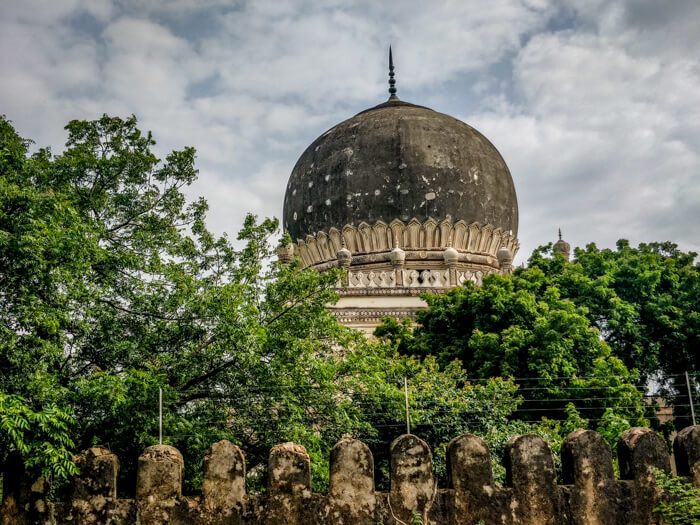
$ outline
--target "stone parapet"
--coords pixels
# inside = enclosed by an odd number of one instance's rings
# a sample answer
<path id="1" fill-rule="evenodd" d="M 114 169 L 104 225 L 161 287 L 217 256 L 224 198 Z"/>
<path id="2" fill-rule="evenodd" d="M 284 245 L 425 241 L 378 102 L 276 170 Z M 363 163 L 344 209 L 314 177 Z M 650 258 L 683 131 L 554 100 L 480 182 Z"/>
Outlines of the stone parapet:
<path id="1" fill-rule="evenodd" d="M 182 496 L 183 459 L 180 453 L 170 446 L 150 446 L 139 458 L 136 499 L 117 499 L 116 482 L 119 463 L 115 455 L 102 448 L 91 448 L 75 458 L 82 471 L 73 481 L 70 502 L 46 502 L 41 493 L 41 483 L 29 484 L 15 460 L 3 466 L 4 494 L 0 523 L 73 524 L 147 525 L 156 524 L 206 525 L 302 525 L 406 525 L 419 518 L 423 524 L 442 525 L 648 525 L 661 522 L 652 510 L 664 496 L 653 482 L 654 469 L 670 471 L 669 457 L 663 440 L 647 428 L 632 428 L 619 437 L 618 450 L 621 479 L 615 479 L 610 447 L 596 431 L 578 430 L 569 435 L 562 446 L 563 484 L 558 484 L 550 447 L 536 435 L 516 436 L 507 444 L 504 464 L 507 473 L 505 487 L 495 484 L 488 445 L 476 435 L 463 435 L 452 440 L 447 447 L 448 488 L 439 489 L 435 481 L 430 447 L 416 435 L 402 435 L 391 444 L 391 488 L 389 493 L 375 492 L 373 455 L 365 444 L 350 438 L 342 439 L 331 451 L 329 494 L 312 493 L 310 459 L 304 447 L 288 442 L 270 450 L 267 491 L 258 495 L 245 493 L 245 459 L 240 449 L 226 440 L 213 444 L 205 459 L 202 499 Z M 700 426 L 680 431 L 675 443 L 677 470 L 698 486 Z"/>

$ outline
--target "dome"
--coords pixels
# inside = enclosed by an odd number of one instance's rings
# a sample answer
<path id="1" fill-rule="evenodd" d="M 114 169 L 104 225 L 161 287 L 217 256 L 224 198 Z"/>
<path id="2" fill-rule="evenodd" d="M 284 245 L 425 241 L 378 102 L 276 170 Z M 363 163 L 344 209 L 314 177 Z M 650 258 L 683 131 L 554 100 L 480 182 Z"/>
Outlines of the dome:
<path id="1" fill-rule="evenodd" d="M 441 113 L 396 99 L 391 100 L 360 113 L 330 129 L 313 142 L 300 157 L 291 174 L 286 191 L 283 216 L 285 228 L 296 241 L 332 228 L 341 229 L 347 225 L 357 228 L 362 223 L 374 224 L 379 220 L 389 225 L 395 218 L 405 223 L 414 219 L 422 223 L 427 220 L 488 224 L 516 237 L 518 225 L 518 210 L 516 194 L 510 172 L 498 150 L 478 131 L 457 119 Z"/>
<path id="2" fill-rule="evenodd" d="M 562 254 L 568 261 L 570 254 L 570 244 L 562 239 L 561 229 L 559 229 L 558 234 L 558 240 L 554 243 L 553 248 L 554 253 Z"/>

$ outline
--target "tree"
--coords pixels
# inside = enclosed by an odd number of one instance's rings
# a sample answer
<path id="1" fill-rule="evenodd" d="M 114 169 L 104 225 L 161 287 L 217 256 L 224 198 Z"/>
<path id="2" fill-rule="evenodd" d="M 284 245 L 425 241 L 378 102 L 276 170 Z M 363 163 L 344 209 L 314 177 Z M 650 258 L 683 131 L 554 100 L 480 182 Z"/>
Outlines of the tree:
<path id="1" fill-rule="evenodd" d="M 244 448 L 249 469 L 261 480 L 270 446 L 287 439 L 305 445 L 311 456 L 316 489 L 327 485 L 329 450 L 344 433 L 368 440 L 377 451 L 388 449 L 388 442 L 404 431 L 403 377 L 409 377 L 411 414 L 415 424 L 434 447 L 442 446 L 458 432 L 494 427 L 517 406 L 514 385 L 504 380 L 469 386 L 463 371 L 455 364 L 440 370 L 435 361 L 400 357 L 389 344 L 372 342 L 339 325 L 326 306 L 336 300 L 337 274 L 302 269 L 299 259 L 284 267 L 273 259 L 277 220 L 247 216 L 236 241 L 212 235 L 205 226 L 207 204 L 202 199 L 188 204 L 181 191 L 197 177 L 193 148 L 170 152 L 162 161 L 153 154 L 154 138 L 138 129 L 136 120 L 105 116 L 93 122 L 69 122 L 67 148 L 58 156 L 43 148 L 29 156 L 28 145 L 5 119 L 0 120 L 0 370 L 0 392 L 16 406 L 20 402 L 31 427 L 32 414 L 54 415 L 61 424 L 45 438 L 65 458 L 69 452 L 96 444 L 106 445 L 120 456 L 123 489 L 133 482 L 136 459 L 144 447 L 158 442 L 158 389 L 164 390 L 164 440 L 177 446 L 185 456 L 187 491 L 198 486 L 204 454 L 211 443 L 225 437 Z M 73 441 L 64 439 L 66 427 Z M 25 451 L 17 441 L 15 451 Z M 39 456 L 49 466 L 50 458 Z"/>
<path id="2" fill-rule="evenodd" d="M 616 250 L 598 249 L 595 244 L 588 244 L 585 249 L 576 248 L 573 262 L 567 263 L 561 256 L 547 257 L 548 247 L 542 247 L 535 251 L 529 261 L 529 269 L 540 269 L 545 277 L 541 284 L 542 289 L 555 285 L 564 297 L 581 307 L 592 326 L 596 327 L 613 352 L 626 366 L 638 369 L 644 380 L 653 379 L 666 388 L 665 394 L 676 403 L 677 424 L 681 427 L 687 425 L 688 401 L 684 375 L 686 371 L 696 382 L 700 374 L 700 266 L 694 262 L 697 255 L 693 252 L 683 253 L 671 242 L 642 244 L 633 249 L 626 240 L 619 240 Z"/>
<path id="3" fill-rule="evenodd" d="M 21 397 L 0 393 L 0 431 L 4 437 L 0 446 L 0 457 L 6 459 L 13 454 L 21 455 L 29 467 L 38 470 L 47 479 L 65 480 L 78 471 L 69 450 L 74 445 L 68 429 L 74 422 L 71 414 L 54 405 L 45 406 L 41 411 L 33 411 Z"/>
<path id="4" fill-rule="evenodd" d="M 429 308 L 417 315 L 417 326 L 412 336 L 398 323 L 385 323 L 376 333 L 395 341 L 410 353 L 424 356 L 435 354 L 443 366 L 455 359 L 459 360 L 472 376 L 477 378 L 512 377 L 519 386 L 519 393 L 525 398 L 517 413 L 519 418 L 536 421 L 542 418 L 565 419 L 569 418 L 570 404 L 589 421 L 618 425 L 620 417 L 629 425 L 645 423 L 642 396 L 634 384 L 638 379 L 636 372 L 628 370 L 622 361 L 611 354 L 610 348 L 586 317 L 587 311 L 564 297 L 556 285 L 547 286 L 545 273 L 539 267 L 516 272 L 513 276 L 491 275 L 485 278 L 481 287 L 475 287 L 470 283 L 441 295 L 425 295 Z"/>
<path id="5" fill-rule="evenodd" d="M 22 396 L 35 409 L 57 405 L 76 414 L 72 430 L 78 448 L 101 442 L 121 454 L 126 478 L 130 479 L 137 454 L 157 437 L 157 391 L 162 387 L 166 404 L 166 440 L 177 441 L 194 469 L 213 438 L 230 437 L 247 446 L 250 459 L 265 454 L 275 440 L 309 434 L 321 418 L 335 418 L 335 404 L 321 415 L 304 409 L 310 405 L 331 404 L 332 349 L 355 337 L 339 327 L 324 305 L 334 300 L 334 275 L 264 264 L 272 249 L 267 239 L 278 229 L 275 219 L 259 223 L 249 215 L 238 237 L 242 247 L 237 250 L 226 237 L 214 238 L 204 226 L 206 202 L 186 203 L 181 188 L 195 180 L 194 149 L 171 152 L 162 163 L 151 152 L 154 140 L 137 129 L 136 120 L 105 117 L 93 122 L 70 122 L 67 149 L 55 158 L 47 149 L 26 157 L 27 142 L 18 138 L 7 121 L 3 120 L 3 174 L 0 198 L 0 292 L 2 296 L 1 391 Z"/>

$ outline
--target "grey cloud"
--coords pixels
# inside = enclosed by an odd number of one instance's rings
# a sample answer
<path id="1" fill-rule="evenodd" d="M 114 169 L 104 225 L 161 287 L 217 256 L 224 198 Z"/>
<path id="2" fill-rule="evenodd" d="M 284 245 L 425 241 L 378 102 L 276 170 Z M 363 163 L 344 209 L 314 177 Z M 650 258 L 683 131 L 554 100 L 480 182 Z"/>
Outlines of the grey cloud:
<path id="1" fill-rule="evenodd" d="M 559 225 L 572 245 L 594 241 L 610 247 L 619 236 L 635 241 L 675 240 L 685 248 L 699 250 L 700 168 L 700 66 L 695 25 L 700 4 L 692 0 L 661 4 L 653 1 L 493 0 L 485 10 L 482 2 L 403 2 L 400 8 L 384 2 L 239 1 L 61 1 L 38 4 L 31 0 L 0 5 L 0 49 L 0 65 L 6 79 L 0 85 L 2 109 L 24 135 L 60 150 L 65 122 L 73 118 L 95 118 L 103 113 L 136 114 L 159 142 L 158 153 L 188 145 L 197 147 L 201 178 L 189 191 L 192 196 L 203 194 L 211 203 L 210 225 L 218 232 L 235 232 L 245 212 L 281 215 L 282 196 L 290 170 L 305 147 L 329 127 L 386 97 L 386 45 L 394 44 L 400 95 L 458 116 L 484 132 L 500 150 L 512 170 L 520 201 L 522 261 L 535 246 L 554 240 Z"/>

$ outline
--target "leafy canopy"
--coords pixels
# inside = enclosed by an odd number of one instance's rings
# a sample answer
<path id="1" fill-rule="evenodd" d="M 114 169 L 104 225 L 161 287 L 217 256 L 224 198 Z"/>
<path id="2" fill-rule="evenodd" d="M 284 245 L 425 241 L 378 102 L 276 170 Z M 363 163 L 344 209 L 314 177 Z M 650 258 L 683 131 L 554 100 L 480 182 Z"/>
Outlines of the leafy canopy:
<path id="1" fill-rule="evenodd" d="M 304 445 L 311 453 L 315 486 L 327 485 L 329 448 L 346 433 L 366 440 L 377 450 L 379 470 L 388 468 L 384 457 L 390 441 L 404 431 L 403 378 L 408 376 L 410 413 L 414 424 L 436 448 L 444 447 L 455 434 L 472 429 L 484 432 L 504 421 L 517 405 L 514 385 L 504 380 L 469 386 L 464 370 L 454 363 L 441 370 L 434 359 L 401 358 L 389 344 L 371 342 L 340 326 L 325 306 L 335 300 L 336 274 L 301 269 L 298 260 L 285 267 L 273 260 L 277 220 L 247 216 L 236 240 L 214 236 L 205 225 L 206 202 L 187 202 L 182 191 L 197 178 L 194 149 L 185 148 L 158 159 L 153 152 L 154 139 L 138 129 L 136 119 L 104 116 L 98 120 L 69 122 L 67 148 L 58 156 L 43 148 L 29 156 L 27 144 L 4 118 L 0 120 L 0 340 L 0 391 L 2 395 L 2 455 L 23 452 L 27 466 L 40 466 L 60 477 L 70 474 L 70 452 L 96 444 L 106 445 L 120 456 L 123 488 L 132 483 L 136 459 L 144 447 L 158 442 L 158 389 L 164 390 L 164 440 L 179 447 L 186 460 L 188 491 L 201 482 L 201 461 L 210 443 L 226 437 L 244 448 L 253 484 L 260 484 L 270 446 L 287 439 Z"/>

